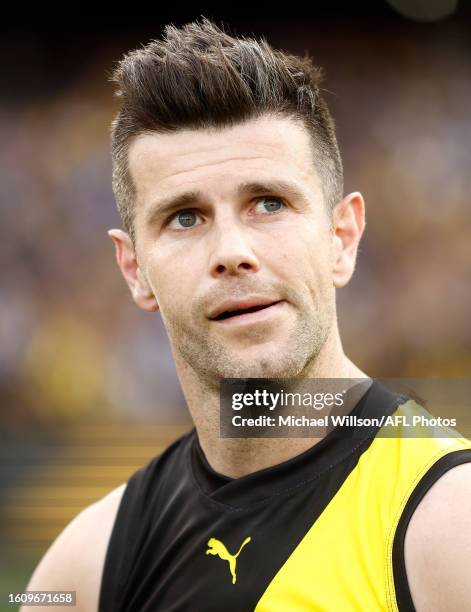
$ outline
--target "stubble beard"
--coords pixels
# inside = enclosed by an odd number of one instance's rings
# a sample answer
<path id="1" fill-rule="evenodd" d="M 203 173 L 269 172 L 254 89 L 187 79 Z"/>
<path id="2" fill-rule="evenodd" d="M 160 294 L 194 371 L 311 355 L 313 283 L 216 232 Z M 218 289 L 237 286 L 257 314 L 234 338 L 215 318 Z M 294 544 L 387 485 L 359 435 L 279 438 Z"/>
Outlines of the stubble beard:
<path id="1" fill-rule="evenodd" d="M 264 351 L 262 342 L 259 355 L 253 358 L 246 358 L 239 352 L 230 348 L 229 343 L 206 332 L 202 332 L 176 322 L 171 323 L 174 347 L 183 359 L 194 371 L 200 380 L 211 387 L 217 386 L 221 378 L 303 378 L 317 359 L 328 338 L 335 316 L 335 303 L 327 299 L 321 310 L 311 303 L 307 308 L 297 308 L 292 326 L 284 340 L 278 342 L 276 349 Z"/>

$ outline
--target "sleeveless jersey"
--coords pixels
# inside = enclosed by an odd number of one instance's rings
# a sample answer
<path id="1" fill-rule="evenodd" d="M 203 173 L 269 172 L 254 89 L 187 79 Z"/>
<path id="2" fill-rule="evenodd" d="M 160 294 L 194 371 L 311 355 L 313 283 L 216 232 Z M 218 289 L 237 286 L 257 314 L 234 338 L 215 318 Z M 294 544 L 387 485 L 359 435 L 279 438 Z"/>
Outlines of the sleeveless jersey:
<path id="1" fill-rule="evenodd" d="M 411 515 L 431 485 L 452 467 L 471 460 L 471 442 L 449 428 L 445 437 L 382 437 L 377 426 L 347 437 L 335 429 L 305 452 L 280 464 L 234 479 L 218 474 L 209 466 L 194 429 L 177 440 L 129 479 L 117 513 L 106 555 L 100 591 L 99 612 L 285 612 L 414 611 L 414 607 L 408 586 L 404 558 L 404 537 Z M 431 415 L 413 400 L 393 393 L 375 381 L 350 414 L 365 418 L 393 415 Z"/>

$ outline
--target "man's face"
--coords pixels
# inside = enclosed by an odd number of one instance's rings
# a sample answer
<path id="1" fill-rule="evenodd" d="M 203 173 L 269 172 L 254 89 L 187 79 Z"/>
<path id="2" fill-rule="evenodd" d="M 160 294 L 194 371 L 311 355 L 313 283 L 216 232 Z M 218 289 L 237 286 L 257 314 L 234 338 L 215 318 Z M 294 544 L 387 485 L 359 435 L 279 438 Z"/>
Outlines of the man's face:
<path id="1" fill-rule="evenodd" d="M 180 131 L 172 134 L 148 134 L 139 136 L 131 145 L 129 153 L 130 170 L 137 189 L 135 225 L 138 263 L 158 303 L 174 354 L 181 358 L 200 376 L 208 380 L 224 377 L 294 377 L 304 373 L 323 347 L 335 318 L 335 296 L 332 278 L 333 236 L 318 174 L 314 167 L 309 134 L 295 119 L 264 117 L 230 128 Z"/>

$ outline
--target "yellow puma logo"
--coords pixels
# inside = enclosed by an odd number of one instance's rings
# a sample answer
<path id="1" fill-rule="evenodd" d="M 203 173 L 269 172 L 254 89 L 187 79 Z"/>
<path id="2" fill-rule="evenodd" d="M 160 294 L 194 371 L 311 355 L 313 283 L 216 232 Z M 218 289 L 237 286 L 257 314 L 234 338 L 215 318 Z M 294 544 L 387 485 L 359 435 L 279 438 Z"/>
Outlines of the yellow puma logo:
<path id="1" fill-rule="evenodd" d="M 245 545 L 251 541 L 251 537 L 245 538 L 238 551 L 235 555 L 231 555 L 228 551 L 225 545 L 219 540 L 215 538 L 210 538 L 207 544 L 209 547 L 206 551 L 206 555 L 210 554 L 219 556 L 222 560 L 226 560 L 229 564 L 229 568 L 232 576 L 232 584 L 236 584 L 236 574 L 235 570 L 236 566 L 236 560 L 242 549 Z"/>

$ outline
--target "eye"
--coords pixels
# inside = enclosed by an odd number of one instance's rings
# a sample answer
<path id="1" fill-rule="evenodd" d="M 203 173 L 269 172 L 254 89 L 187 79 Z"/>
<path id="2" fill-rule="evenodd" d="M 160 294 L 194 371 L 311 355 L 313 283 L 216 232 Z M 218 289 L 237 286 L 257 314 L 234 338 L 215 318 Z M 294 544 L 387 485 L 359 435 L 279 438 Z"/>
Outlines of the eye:
<path id="1" fill-rule="evenodd" d="M 198 217 L 197 213 L 191 210 L 184 210 L 180 211 L 171 217 L 168 223 L 168 227 L 172 229 L 180 230 L 186 228 L 191 228 L 196 226 L 197 224 Z"/>
<path id="2" fill-rule="evenodd" d="M 271 196 L 265 196 L 267 197 L 260 198 L 255 206 L 256 210 L 261 204 L 262 206 L 261 210 L 259 207 L 260 211 L 265 213 L 272 214 L 279 212 L 286 206 L 283 200 L 279 198 Z"/>

